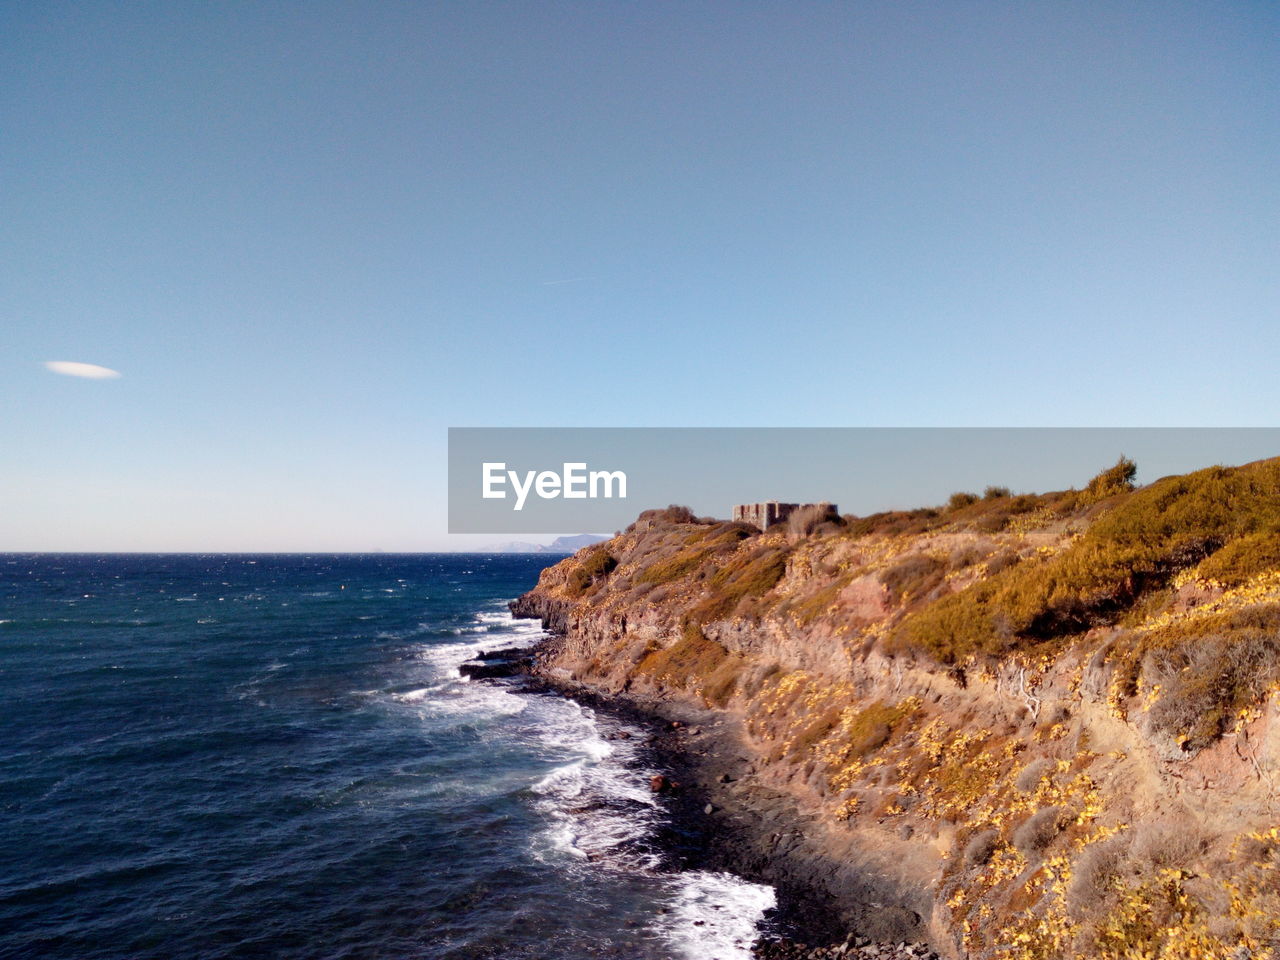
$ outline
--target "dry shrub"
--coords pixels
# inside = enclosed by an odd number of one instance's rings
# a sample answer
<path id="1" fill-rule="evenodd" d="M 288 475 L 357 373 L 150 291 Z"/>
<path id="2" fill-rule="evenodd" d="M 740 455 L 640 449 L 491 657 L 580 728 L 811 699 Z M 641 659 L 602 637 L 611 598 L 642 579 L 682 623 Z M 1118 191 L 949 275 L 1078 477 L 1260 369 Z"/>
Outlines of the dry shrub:
<path id="1" fill-rule="evenodd" d="M 1238 710 L 1261 700 L 1271 682 L 1280 676 L 1280 636 L 1272 629 L 1254 628 L 1221 635 L 1183 638 L 1173 646 L 1150 651 L 1144 662 L 1144 674 L 1161 689 L 1159 697 L 1147 714 L 1153 730 L 1173 738 L 1189 753 L 1206 747 L 1220 736 Z"/>
<path id="2" fill-rule="evenodd" d="M 751 699 L 758 695 L 766 683 L 783 672 L 782 666 L 775 661 L 770 663 L 761 669 L 757 669 L 748 674 L 740 684 L 740 689 L 743 695 Z"/>
<path id="3" fill-rule="evenodd" d="M 1055 768 L 1055 762 L 1045 756 L 1032 761 L 1020 771 L 1015 780 L 1015 785 L 1017 789 L 1025 793 L 1033 792 L 1043 778 Z"/>
<path id="4" fill-rule="evenodd" d="M 1010 548 L 1002 551 L 994 556 L 988 561 L 987 568 L 987 572 L 988 576 L 993 576 L 1017 564 L 1020 559 L 1020 554 L 1015 550 Z"/>
<path id="5" fill-rule="evenodd" d="M 1086 847 L 1074 863 L 1072 877 L 1066 889 L 1066 907 L 1073 917 L 1081 918 L 1098 911 L 1107 901 L 1122 870 L 1130 839 L 1123 834 L 1119 834 Z"/>
<path id="6" fill-rule="evenodd" d="M 702 692 L 706 701 L 716 706 L 724 707 L 739 689 L 744 659 L 741 655 L 734 653 L 726 657 L 711 672 L 703 686 Z"/>
<path id="7" fill-rule="evenodd" d="M 1237 840 L 1233 851 L 1234 859 L 1242 863 L 1267 865 L 1273 863 L 1280 867 L 1280 842 L 1267 834 L 1260 835 L 1246 835 Z"/>
<path id="8" fill-rule="evenodd" d="M 1045 850 L 1062 831 L 1069 819 L 1067 812 L 1061 807 L 1054 806 L 1040 809 L 1014 831 L 1012 838 L 1014 846 L 1025 856 L 1029 858 Z"/>
<path id="9" fill-rule="evenodd" d="M 1039 722 L 1039 726 L 1046 730 L 1058 725 L 1065 724 L 1071 717 L 1071 710 L 1066 704 L 1060 703 L 1055 704 L 1042 715 Z"/>
<path id="10" fill-rule="evenodd" d="M 904 536 L 923 533 L 943 523 L 942 514 L 935 508 L 920 508 L 912 511 L 892 511 L 879 513 L 861 518 L 853 518 L 847 527 L 850 537 L 858 538 L 875 534 L 886 537 Z"/>
<path id="11" fill-rule="evenodd" d="M 689 507 L 682 505 L 670 505 L 664 509 L 651 509 L 643 511 L 637 519 L 637 524 L 641 521 L 648 521 L 652 523 L 675 523 L 688 524 L 697 522 L 696 516 Z M 636 527 L 635 522 L 628 529 L 628 531 Z"/>
<path id="12" fill-rule="evenodd" d="M 924 596 L 943 582 L 947 566 L 945 561 L 928 555 L 916 553 L 912 554 L 891 567 L 881 572 L 880 577 L 882 583 L 888 588 L 892 602 L 898 604 Z"/>
<path id="13" fill-rule="evenodd" d="M 949 568 L 953 570 L 960 570 L 977 564 L 985 558 L 985 553 L 975 545 L 971 544 L 952 551 L 948 561 Z"/>
<path id="14" fill-rule="evenodd" d="M 809 504 L 791 513 L 786 522 L 788 540 L 793 543 L 799 540 L 812 535 L 827 523 L 836 526 L 842 525 L 843 521 L 830 503 Z"/>
<path id="15" fill-rule="evenodd" d="M 794 597 L 788 601 L 786 609 L 790 616 L 803 625 L 808 625 L 827 614 L 836 603 L 840 593 L 852 580 L 852 575 L 847 573 L 835 577 L 819 590 L 802 597 Z"/>
<path id="16" fill-rule="evenodd" d="M 994 853 L 999 844 L 999 835 L 997 830 L 987 829 L 974 834 L 964 846 L 962 857 L 963 862 L 966 866 L 974 867 L 986 864 Z"/>
<path id="17" fill-rule="evenodd" d="M 1147 824 L 1138 828 L 1133 837 L 1131 850 L 1134 858 L 1155 868 L 1179 868 L 1196 863 L 1207 851 L 1209 839 L 1201 827 L 1188 817 L 1175 823 L 1169 822 Z"/>

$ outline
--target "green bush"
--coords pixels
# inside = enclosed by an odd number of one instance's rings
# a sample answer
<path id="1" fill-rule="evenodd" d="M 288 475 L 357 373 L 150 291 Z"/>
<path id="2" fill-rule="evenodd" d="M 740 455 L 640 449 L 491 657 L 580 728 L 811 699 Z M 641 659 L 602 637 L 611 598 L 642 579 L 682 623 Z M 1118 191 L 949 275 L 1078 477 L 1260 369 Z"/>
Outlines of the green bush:
<path id="1" fill-rule="evenodd" d="M 1140 490 L 1120 494 L 1071 546 L 1048 558 L 1028 559 L 958 593 L 944 597 L 903 619 L 892 635 L 891 646 L 921 649 L 949 663 L 975 652 L 996 654 L 1049 642 L 1059 643 L 1088 628 L 1111 623 L 1149 591 L 1162 587 L 1174 573 L 1197 564 L 1232 541 L 1280 526 L 1280 460 L 1268 460 L 1233 469 L 1216 467 L 1179 477 L 1168 477 Z M 1113 490 L 1131 480 L 1132 461 L 1123 461 L 1095 478 L 1094 490 Z M 1261 563 L 1266 554 L 1259 542 L 1252 551 L 1242 547 L 1241 552 Z"/>
<path id="2" fill-rule="evenodd" d="M 652 584 L 659 585 L 673 582 L 687 577 L 700 567 L 706 561 L 714 555 L 714 549 L 701 548 L 682 550 L 671 556 L 648 565 L 641 569 L 635 576 L 635 581 L 640 584 Z"/>
<path id="3" fill-rule="evenodd" d="M 618 565 L 618 559 L 602 549 L 597 549 L 586 556 L 570 573 L 566 582 L 566 592 L 572 597 L 581 597 L 606 578 Z"/>
<path id="4" fill-rule="evenodd" d="M 876 535 L 888 537 L 913 535 L 923 533 L 942 525 L 940 510 L 933 508 L 921 508 L 909 511 L 887 511 L 855 519 L 846 527 L 848 535 L 856 539 L 867 536 Z"/>
<path id="5" fill-rule="evenodd" d="M 648 652 L 636 667 L 637 672 L 686 688 L 701 688 L 705 697 L 712 703 L 723 705 L 732 694 L 737 685 L 743 659 L 704 635 L 699 625 L 686 621 L 682 628 L 681 636 L 670 646 Z"/>
<path id="6" fill-rule="evenodd" d="M 1224 547 L 1201 562 L 1196 572 L 1199 576 L 1216 581 L 1227 587 L 1239 586 L 1260 573 L 1280 569 L 1280 530 L 1270 528 L 1227 543 Z"/>
<path id="7" fill-rule="evenodd" d="M 691 618 L 697 623 L 705 623 L 731 616 L 745 599 L 764 597 L 785 575 L 787 560 L 790 552 L 787 547 L 767 546 L 736 557 L 718 569 L 708 580 L 708 594 L 690 613 Z"/>
<path id="8" fill-rule="evenodd" d="M 842 748 L 830 764 L 831 772 L 836 772 L 850 761 L 864 758 L 887 743 L 907 720 L 916 713 L 918 707 L 911 700 L 892 705 L 876 700 L 852 717 L 846 724 L 845 733 L 846 738 Z"/>
<path id="9" fill-rule="evenodd" d="M 1135 462 L 1121 455 L 1116 464 L 1093 477 L 1085 489 L 1083 499 L 1087 502 L 1096 502 L 1114 495 L 1128 492 L 1134 489 L 1134 480 L 1136 476 L 1137 467 Z"/>

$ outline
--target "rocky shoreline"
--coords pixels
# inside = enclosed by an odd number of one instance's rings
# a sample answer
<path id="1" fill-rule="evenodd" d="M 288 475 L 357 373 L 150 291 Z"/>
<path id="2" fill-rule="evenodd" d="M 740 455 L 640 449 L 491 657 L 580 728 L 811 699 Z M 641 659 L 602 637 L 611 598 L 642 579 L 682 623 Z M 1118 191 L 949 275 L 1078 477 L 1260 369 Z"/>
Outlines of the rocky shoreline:
<path id="1" fill-rule="evenodd" d="M 586 687 L 553 677 L 540 667 L 547 642 L 540 647 L 487 651 L 461 669 L 473 679 L 516 680 L 528 691 L 556 693 L 648 730 L 645 746 L 652 767 L 664 772 L 649 787 L 664 796 L 671 822 L 657 839 L 685 868 L 724 871 L 773 886 L 779 902 L 769 916 L 753 955 L 772 960 L 817 960 L 864 957 L 885 960 L 937 960 L 938 954 L 919 938 L 921 916 L 898 904 L 900 891 L 883 889 L 883 880 L 841 874 L 821 851 L 817 832 L 788 796 L 757 782 L 756 771 L 732 719 L 713 711 L 695 711 L 686 706 L 626 696 L 604 696 Z M 831 893 L 832 884 L 859 887 L 836 900 Z"/>

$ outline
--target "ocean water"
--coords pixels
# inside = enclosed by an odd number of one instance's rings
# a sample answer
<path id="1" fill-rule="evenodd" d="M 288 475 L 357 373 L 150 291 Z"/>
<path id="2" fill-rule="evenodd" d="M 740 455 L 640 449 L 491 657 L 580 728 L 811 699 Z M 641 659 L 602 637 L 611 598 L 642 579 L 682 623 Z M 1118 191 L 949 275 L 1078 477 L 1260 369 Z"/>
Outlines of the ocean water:
<path id="1" fill-rule="evenodd" d="M 69 958 L 600 958 L 724 960 L 746 957 L 774 892 L 728 875 L 680 869 L 654 840 L 667 815 L 649 790 L 641 734 L 562 697 L 460 678 L 456 667 L 480 650 L 533 642 L 541 635 L 534 623 L 510 619 L 505 601 L 531 587 L 546 559 L 497 555 L 233 556 L 0 554 L 0 958 Z"/>

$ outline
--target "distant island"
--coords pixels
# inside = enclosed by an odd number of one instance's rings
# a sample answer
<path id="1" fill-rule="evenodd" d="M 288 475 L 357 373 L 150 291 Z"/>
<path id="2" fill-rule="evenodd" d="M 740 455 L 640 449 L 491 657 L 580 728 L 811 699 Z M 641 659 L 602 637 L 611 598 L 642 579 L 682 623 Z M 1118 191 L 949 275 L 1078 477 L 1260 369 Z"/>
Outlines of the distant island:
<path id="1" fill-rule="evenodd" d="M 584 547 L 604 541 L 607 537 L 601 535 L 583 534 L 558 537 L 549 544 L 541 544 L 522 541 L 505 542 L 481 548 L 478 552 L 487 553 L 530 554 L 546 554 L 569 555 Z"/>

